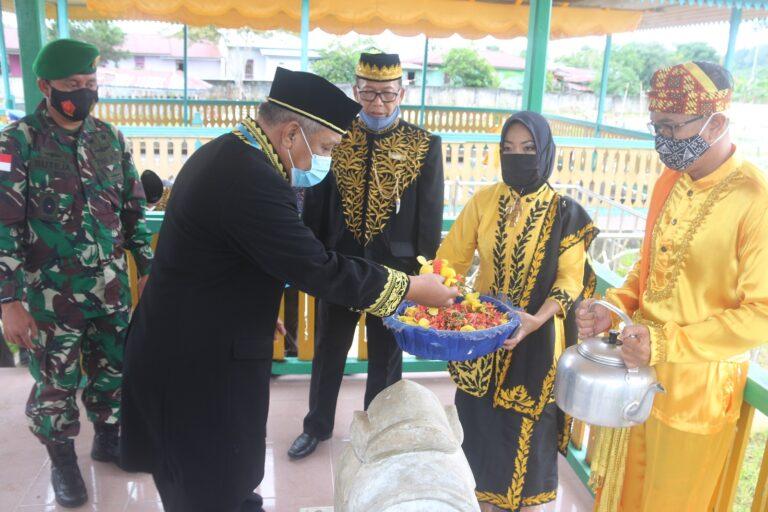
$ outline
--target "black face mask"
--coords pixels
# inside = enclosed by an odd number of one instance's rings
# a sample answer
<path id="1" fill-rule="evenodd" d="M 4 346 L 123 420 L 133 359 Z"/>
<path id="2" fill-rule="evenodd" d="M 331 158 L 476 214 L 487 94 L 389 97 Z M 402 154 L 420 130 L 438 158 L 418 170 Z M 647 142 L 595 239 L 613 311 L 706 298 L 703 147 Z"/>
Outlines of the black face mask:
<path id="1" fill-rule="evenodd" d="M 56 110 L 68 119 L 75 121 L 82 121 L 88 117 L 93 107 L 98 101 L 98 91 L 87 88 L 83 88 L 72 91 L 61 91 L 51 86 L 51 90 L 50 103 Z"/>
<path id="2" fill-rule="evenodd" d="M 540 179 L 541 179 L 538 167 L 538 156 L 534 154 L 520 154 L 502 153 L 501 157 L 502 177 L 504 182 L 520 194 L 532 192 L 538 188 Z"/>

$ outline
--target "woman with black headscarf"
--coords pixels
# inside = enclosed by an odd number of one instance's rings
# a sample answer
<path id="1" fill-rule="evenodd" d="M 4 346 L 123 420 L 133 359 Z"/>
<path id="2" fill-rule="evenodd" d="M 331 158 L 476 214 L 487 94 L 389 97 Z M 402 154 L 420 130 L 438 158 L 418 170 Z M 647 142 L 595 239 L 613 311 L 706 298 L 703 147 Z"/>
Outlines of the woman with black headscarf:
<path id="1" fill-rule="evenodd" d="M 483 294 L 501 296 L 521 309 L 521 327 L 501 350 L 476 360 L 450 363 L 449 371 L 458 388 L 455 401 L 465 434 L 463 447 L 476 481 L 476 492 L 483 511 L 535 510 L 539 505 L 555 499 L 557 486 L 557 452 L 566 448 L 568 440 L 568 422 L 554 404 L 553 389 L 557 356 L 566 344 L 575 343 L 575 325 L 568 318 L 575 302 L 594 291 L 595 277 L 587 262 L 586 252 L 597 231 L 584 209 L 572 199 L 555 192 L 548 182 L 555 164 L 555 146 L 549 125 L 541 115 L 531 112 L 521 112 L 509 117 L 502 130 L 500 150 L 502 182 L 480 189 L 464 208 L 437 253 L 438 258 L 448 260 L 458 273 L 466 273 L 477 250 L 481 264 L 474 288 Z"/>

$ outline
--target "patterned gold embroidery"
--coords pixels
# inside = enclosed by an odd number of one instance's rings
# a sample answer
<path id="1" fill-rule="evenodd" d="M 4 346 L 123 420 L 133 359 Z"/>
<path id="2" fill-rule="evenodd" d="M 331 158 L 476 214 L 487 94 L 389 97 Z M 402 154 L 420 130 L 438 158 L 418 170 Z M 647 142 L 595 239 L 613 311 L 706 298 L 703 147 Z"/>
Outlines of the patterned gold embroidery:
<path id="1" fill-rule="evenodd" d="M 158 201 L 154 206 L 152 211 L 165 211 L 169 200 L 170 199 L 171 187 L 164 187 L 161 197 Z"/>
<path id="2" fill-rule="evenodd" d="M 536 203 L 519 239 L 513 254 L 516 267 L 513 287 L 510 292 L 514 302 L 524 309 L 528 306 L 533 289 L 538 279 L 546 248 L 546 243 L 550 238 L 558 203 L 559 197 L 556 193 L 553 198 L 548 204 L 540 200 Z M 538 417 L 546 404 L 546 400 L 550 395 L 554 380 L 554 365 L 545 379 L 541 394 L 538 399 L 538 404 L 530 397 L 523 385 L 504 390 L 503 385 L 512 362 L 513 352 L 507 351 L 498 351 L 496 355 L 496 387 L 494 399 L 494 404 L 502 407 Z M 523 277 L 522 262 L 525 256 L 524 248 L 530 243 L 538 220 L 546 211 L 547 215 L 539 232 L 537 243 L 533 255 L 533 259 L 526 275 Z"/>
<path id="3" fill-rule="evenodd" d="M 689 254 L 691 242 L 699 229 L 704 223 L 715 205 L 737 180 L 741 175 L 737 170 L 729 175 L 716 185 L 706 198 L 684 234 L 679 244 L 675 244 L 675 252 L 671 259 L 672 267 L 665 277 L 664 283 L 656 283 L 652 276 L 657 264 L 658 239 L 659 227 L 662 218 L 661 214 L 654 228 L 651 241 L 651 260 L 650 265 L 651 271 L 648 277 L 645 299 L 650 302 L 657 302 L 668 299 L 672 296 L 674 290 L 681 271 Z"/>
<path id="4" fill-rule="evenodd" d="M 249 117 L 240 122 L 250 136 L 254 138 L 261 148 L 262 152 L 265 154 L 272 165 L 283 178 L 290 181 L 288 176 L 272 144 L 266 135 L 255 121 Z M 244 133 L 238 129 L 234 129 L 232 133 L 245 143 L 250 145 L 250 142 Z"/>
<path id="5" fill-rule="evenodd" d="M 428 132 L 404 123 L 399 123 L 396 128 L 369 142 L 369 135 L 358 119 L 333 153 L 333 170 L 338 186 L 347 227 L 361 244 L 366 244 L 384 230 L 396 203 L 403 193 L 418 177 L 429 149 L 430 137 Z"/>
<path id="6" fill-rule="evenodd" d="M 507 409 L 511 409 L 522 414 L 537 418 L 541 415 L 551 396 L 553 391 L 556 373 L 556 365 L 553 364 L 543 382 L 541 394 L 537 401 L 530 397 L 525 387 L 521 385 L 510 388 L 503 388 L 501 384 L 503 380 L 498 382 L 495 395 L 494 404 Z M 504 378 L 509 370 L 509 364 L 507 364 L 500 373 L 501 377 Z M 511 357 L 507 360 L 511 363 Z"/>
<path id="7" fill-rule="evenodd" d="M 402 272 L 397 271 L 387 268 L 388 274 L 387 281 L 381 293 L 374 303 L 364 311 L 379 317 L 384 317 L 392 314 L 396 309 L 406 295 L 409 283 L 409 279 L 407 275 Z"/>
<path id="8" fill-rule="evenodd" d="M 456 361 L 448 363 L 448 370 L 452 379 L 459 389 L 475 397 L 483 397 L 488 391 L 492 375 L 493 363 L 494 354 L 489 354 L 478 359 L 465 361 Z"/>
<path id="9" fill-rule="evenodd" d="M 593 242 L 595 237 L 598 235 L 599 231 L 591 222 L 575 233 L 564 237 L 561 241 L 559 250 L 559 254 L 562 254 L 575 245 L 583 240 L 587 248 Z"/>
<path id="10" fill-rule="evenodd" d="M 532 434 L 534 423 L 531 419 L 523 418 L 522 420 L 520 437 L 518 443 L 518 452 L 515 459 L 513 477 L 511 485 L 508 494 L 511 504 L 516 509 L 519 505 L 522 497 L 522 493 L 526 474 Z"/>
<path id="11" fill-rule="evenodd" d="M 522 506 L 534 506 L 543 504 L 548 503 L 556 499 L 557 495 L 557 490 L 546 492 L 530 497 L 526 497 L 522 499 Z"/>
<path id="12" fill-rule="evenodd" d="M 650 364 L 653 365 L 660 363 L 666 362 L 667 358 L 667 348 L 666 339 L 663 328 L 663 325 L 646 319 L 640 310 L 637 310 L 633 316 L 633 322 L 639 324 L 647 326 L 651 335 L 651 357 Z"/>
<path id="13" fill-rule="evenodd" d="M 558 433 L 558 448 L 559 452 L 565 455 L 570 441 L 571 435 L 571 431 L 573 423 L 573 418 L 568 415 L 564 415 L 565 418 L 563 426 Z"/>
<path id="14" fill-rule="evenodd" d="M 586 298 L 593 297 L 595 294 L 597 283 L 596 276 L 590 265 L 587 267 L 588 275 L 588 280 L 584 290 L 582 293 L 583 297 Z"/>
<path id="15" fill-rule="evenodd" d="M 560 306 L 563 312 L 567 314 L 573 306 L 574 301 L 567 292 L 559 288 L 553 288 L 549 295 L 549 298 L 555 300 Z"/>
<path id="16" fill-rule="evenodd" d="M 378 66 L 374 64 L 370 64 L 365 62 L 358 62 L 356 69 L 356 76 L 365 79 L 376 81 L 390 81 L 402 78 L 403 72 L 400 64 L 394 64 L 390 66 Z"/>
<path id="17" fill-rule="evenodd" d="M 503 291 L 506 283 L 506 261 L 505 263 L 507 237 L 505 235 L 505 218 L 508 207 L 510 196 L 503 193 L 499 200 L 498 211 L 498 219 L 493 252 L 494 270 L 494 280 L 491 291 L 494 296 Z"/>
<path id="18" fill-rule="evenodd" d="M 514 463 L 514 469 L 511 483 L 506 495 L 496 493 L 480 491 L 476 491 L 476 495 L 479 501 L 487 502 L 507 510 L 513 511 L 517 511 L 521 504 L 522 500 L 522 493 L 527 472 L 528 460 L 530 452 L 530 445 L 534 423 L 532 419 L 523 418 L 518 443 L 518 449 Z"/>
<path id="19" fill-rule="evenodd" d="M 519 300 L 520 307 L 527 308 L 530 301 L 530 297 L 534 287 L 537 282 L 546 251 L 546 244 L 550 238 L 552 229 L 557 211 L 558 197 L 556 194 L 553 199 L 549 204 L 548 214 L 542 227 L 539 233 L 538 244 L 534 252 L 532 262 L 530 266 L 525 280 L 526 284 L 522 294 Z"/>

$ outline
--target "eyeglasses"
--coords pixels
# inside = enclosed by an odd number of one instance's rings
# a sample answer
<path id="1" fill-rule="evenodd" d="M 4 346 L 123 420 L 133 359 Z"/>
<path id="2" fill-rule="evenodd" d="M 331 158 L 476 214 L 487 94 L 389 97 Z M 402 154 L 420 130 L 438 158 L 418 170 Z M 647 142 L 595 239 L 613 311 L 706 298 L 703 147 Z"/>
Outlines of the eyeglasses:
<path id="1" fill-rule="evenodd" d="M 368 102 L 373 102 L 378 96 L 383 103 L 390 103 L 395 101 L 400 93 L 400 91 L 393 92 L 389 91 L 380 92 L 369 90 L 359 90 L 358 93 L 361 100 Z"/>
<path id="2" fill-rule="evenodd" d="M 656 123 L 650 122 L 646 124 L 650 133 L 655 136 L 660 135 L 664 137 L 669 137 L 676 138 L 676 131 L 687 125 L 700 120 L 704 118 L 704 115 L 700 115 L 689 120 L 678 124 L 660 123 Z"/>

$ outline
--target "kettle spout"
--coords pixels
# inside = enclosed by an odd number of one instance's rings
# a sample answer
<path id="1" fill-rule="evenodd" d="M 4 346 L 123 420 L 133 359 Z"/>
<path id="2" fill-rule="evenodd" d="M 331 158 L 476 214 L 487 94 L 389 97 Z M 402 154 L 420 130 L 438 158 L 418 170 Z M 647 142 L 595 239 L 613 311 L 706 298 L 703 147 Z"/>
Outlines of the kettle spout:
<path id="1" fill-rule="evenodd" d="M 633 401 L 626 405 L 623 411 L 623 416 L 625 420 L 638 424 L 642 423 L 647 419 L 647 415 L 643 414 L 643 410 L 650 410 L 650 408 L 645 409 L 643 405 L 649 398 L 652 400 L 653 395 L 657 393 L 666 393 L 665 387 L 657 382 L 649 386 L 640 401 Z"/>

